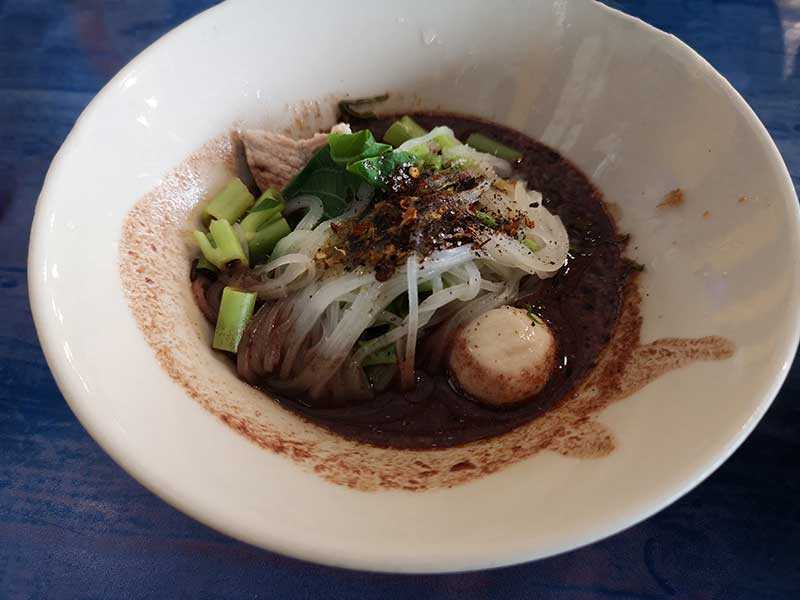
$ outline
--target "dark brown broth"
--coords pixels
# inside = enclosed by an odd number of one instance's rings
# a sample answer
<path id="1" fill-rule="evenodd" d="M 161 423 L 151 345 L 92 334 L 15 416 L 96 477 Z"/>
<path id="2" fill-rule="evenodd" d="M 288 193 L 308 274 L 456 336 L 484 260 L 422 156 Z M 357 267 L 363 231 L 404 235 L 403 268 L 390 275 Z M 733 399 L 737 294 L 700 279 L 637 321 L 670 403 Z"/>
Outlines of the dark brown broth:
<path id="1" fill-rule="evenodd" d="M 623 289 L 630 276 L 630 263 L 621 256 L 624 244 L 604 206 L 601 194 L 582 172 L 552 149 L 514 130 L 471 118 L 446 114 L 421 113 L 412 115 L 425 128 L 448 124 L 462 141 L 472 133 L 479 132 L 519 150 L 525 155 L 514 170 L 528 182 L 528 188 L 542 192 L 546 208 L 560 216 L 568 231 L 573 249 L 567 264 L 555 277 L 545 280 L 530 278 L 525 287 L 527 293 L 515 303 L 521 307 L 531 303 L 552 328 L 558 342 L 560 358 L 556 371 L 546 387 L 536 396 L 513 407 L 491 408 L 475 403 L 458 391 L 445 372 L 427 373 L 419 368 L 419 383 L 415 392 L 386 391 L 367 403 L 341 408 L 312 408 L 297 399 L 279 398 L 282 405 L 312 421 L 344 436 L 377 445 L 404 448 L 431 448 L 451 446 L 501 434 L 531 420 L 566 397 L 587 375 L 610 338 L 620 311 Z M 354 129 L 370 128 L 379 140 L 397 115 L 353 123 Z"/>

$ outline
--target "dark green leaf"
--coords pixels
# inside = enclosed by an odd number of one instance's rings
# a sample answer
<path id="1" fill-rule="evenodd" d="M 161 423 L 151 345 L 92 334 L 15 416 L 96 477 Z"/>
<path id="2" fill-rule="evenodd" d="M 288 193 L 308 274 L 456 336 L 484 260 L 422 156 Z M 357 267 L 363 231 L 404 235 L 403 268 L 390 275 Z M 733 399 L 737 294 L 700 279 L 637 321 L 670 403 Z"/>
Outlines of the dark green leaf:
<path id="1" fill-rule="evenodd" d="M 326 144 L 309 162 L 306 166 L 287 186 L 283 192 L 283 197 L 287 200 L 303 194 L 314 195 L 322 201 L 325 211 L 325 218 L 332 218 L 340 215 L 347 210 L 360 184 L 360 179 L 348 172 L 332 160 L 330 146 Z"/>
<path id="2" fill-rule="evenodd" d="M 330 147 L 330 154 L 332 159 L 335 163 L 345 165 L 368 158 L 376 157 L 389 151 L 393 148 L 390 145 L 377 142 L 370 130 L 363 130 L 356 133 L 350 134 L 330 134 L 328 140 Z"/>
<path id="3" fill-rule="evenodd" d="M 400 169 L 413 165 L 417 160 L 415 156 L 406 152 L 389 152 L 373 158 L 367 158 L 351 164 L 347 165 L 347 171 L 357 176 L 371 185 L 379 189 L 384 190 L 388 187 L 388 182 L 392 175 Z"/>

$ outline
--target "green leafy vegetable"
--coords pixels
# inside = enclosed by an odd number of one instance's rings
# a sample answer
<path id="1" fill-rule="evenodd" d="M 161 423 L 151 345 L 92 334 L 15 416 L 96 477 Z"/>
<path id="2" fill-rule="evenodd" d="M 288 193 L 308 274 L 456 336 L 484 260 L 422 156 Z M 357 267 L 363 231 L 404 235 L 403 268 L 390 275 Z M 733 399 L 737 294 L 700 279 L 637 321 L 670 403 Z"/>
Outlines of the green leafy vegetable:
<path id="1" fill-rule="evenodd" d="M 391 150 L 391 145 L 380 143 L 375 140 L 371 131 L 367 130 L 363 130 L 356 133 L 350 134 L 330 134 L 328 140 L 332 160 L 336 163 L 345 165 L 365 159 L 379 156 Z"/>
<path id="2" fill-rule="evenodd" d="M 415 156 L 407 152 L 388 152 L 373 158 L 368 158 L 352 163 L 347 166 L 347 171 L 365 181 L 374 187 L 383 190 L 387 189 L 390 177 L 399 169 L 414 165 L 417 161 Z"/>
<path id="3" fill-rule="evenodd" d="M 325 218 L 337 217 L 346 211 L 360 184 L 360 178 L 347 171 L 344 166 L 336 163 L 332 159 L 330 145 L 326 144 L 309 162 L 306 166 L 287 186 L 283 191 L 283 197 L 288 200 L 300 195 L 307 194 L 318 197 L 323 204 Z"/>
<path id="4" fill-rule="evenodd" d="M 225 287 L 223 291 L 220 306 L 212 347 L 224 351 L 235 353 L 248 322 L 252 316 L 256 300 L 256 293 L 243 292 L 231 287 Z"/>
<path id="5" fill-rule="evenodd" d="M 328 142 L 309 162 L 306 166 L 287 186 L 283 191 L 283 197 L 288 200 L 300 195 L 307 194 L 318 197 L 323 202 L 324 218 L 337 217 L 346 211 L 360 185 L 365 182 L 376 188 L 383 190 L 387 189 L 390 178 L 396 170 L 415 164 L 418 160 L 412 155 L 405 152 L 392 152 L 389 145 L 376 142 L 371 131 L 362 131 L 355 134 L 330 134 Z"/>
<path id="6" fill-rule="evenodd" d="M 635 263 L 635 262 L 631 264 L 631 269 L 635 271 L 641 272 L 645 270 L 645 265 L 640 263 Z"/>

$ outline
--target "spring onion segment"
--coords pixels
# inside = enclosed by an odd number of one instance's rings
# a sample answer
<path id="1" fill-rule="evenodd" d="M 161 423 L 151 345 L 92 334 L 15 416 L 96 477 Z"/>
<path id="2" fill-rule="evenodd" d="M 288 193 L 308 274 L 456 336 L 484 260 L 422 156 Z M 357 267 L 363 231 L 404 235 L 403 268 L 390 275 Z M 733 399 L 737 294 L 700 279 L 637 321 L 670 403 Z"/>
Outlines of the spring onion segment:
<path id="1" fill-rule="evenodd" d="M 235 223 L 253 206 L 255 199 L 248 189 L 240 179 L 234 177 L 226 186 L 206 207 L 204 211 L 204 219 L 207 223 L 212 219 L 226 220 L 230 223 Z"/>
<path id="2" fill-rule="evenodd" d="M 252 316 L 256 300 L 256 294 L 244 292 L 230 287 L 225 287 L 223 291 L 220 306 L 212 347 L 219 350 L 235 353 L 238 347 L 246 326 Z"/>
<path id="3" fill-rule="evenodd" d="M 473 133 L 467 139 L 466 144 L 478 151 L 490 154 L 502 159 L 512 162 L 516 161 L 522 158 L 522 154 L 510 147 L 479 133 Z"/>
<path id="4" fill-rule="evenodd" d="M 245 254 L 238 236 L 230 223 L 224 220 L 213 220 L 209 227 L 209 234 L 205 234 L 199 231 L 194 231 L 193 236 L 206 260 L 218 269 L 222 269 L 232 263 L 237 262 L 245 266 L 249 264 L 248 258 Z"/>

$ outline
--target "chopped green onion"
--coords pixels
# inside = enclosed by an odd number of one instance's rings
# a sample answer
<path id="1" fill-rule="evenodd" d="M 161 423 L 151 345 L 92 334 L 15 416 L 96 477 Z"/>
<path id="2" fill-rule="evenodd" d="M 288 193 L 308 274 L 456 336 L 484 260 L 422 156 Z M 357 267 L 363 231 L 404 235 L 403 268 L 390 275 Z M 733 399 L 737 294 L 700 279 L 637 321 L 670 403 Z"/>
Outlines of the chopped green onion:
<path id="1" fill-rule="evenodd" d="M 536 324 L 542 324 L 543 322 L 539 316 L 535 314 L 534 310 L 532 305 L 528 304 L 526 307 L 527 311 L 527 315 L 531 320 L 531 325 L 536 327 Z"/>
<path id="2" fill-rule="evenodd" d="M 404 126 L 412 138 L 420 137 L 427 134 L 429 132 L 417 123 L 410 117 L 406 115 L 401 118 L 399 122 Z"/>
<path id="3" fill-rule="evenodd" d="M 247 211 L 253 204 L 255 199 L 243 182 L 237 178 L 233 178 L 220 193 L 216 195 L 206 207 L 204 211 L 204 219 L 206 223 L 212 219 L 225 220 L 231 223 L 237 222 Z"/>
<path id="4" fill-rule="evenodd" d="M 248 322 L 252 316 L 256 300 L 256 293 L 244 292 L 231 287 L 225 287 L 223 291 L 215 331 L 212 347 L 219 350 L 235 353 Z"/>
<path id="5" fill-rule="evenodd" d="M 250 256 L 253 263 L 257 263 L 267 258 L 279 241 L 292 231 L 285 219 L 282 217 L 265 225 L 251 236 L 248 234 L 248 244 Z"/>
<path id="6" fill-rule="evenodd" d="M 516 150 L 479 133 L 473 133 L 467 139 L 466 144 L 478 151 L 488 153 L 509 161 L 514 162 L 522 158 L 522 154 Z"/>
<path id="7" fill-rule="evenodd" d="M 392 365 L 397 364 L 397 358 L 395 346 L 396 345 L 392 344 L 374 352 L 365 358 L 362 364 L 364 367 L 380 365 Z"/>
<path id="8" fill-rule="evenodd" d="M 390 145 L 377 142 L 370 130 L 362 130 L 351 134 L 329 134 L 328 139 L 330 150 L 330 156 L 334 163 L 346 166 L 350 164 L 364 159 L 377 157 L 392 150 Z"/>
<path id="9" fill-rule="evenodd" d="M 280 191 L 278 191 L 271 187 L 264 191 L 249 212 L 251 213 L 274 209 L 275 207 L 283 204 L 283 197 Z"/>
<path id="10" fill-rule="evenodd" d="M 415 164 L 417 160 L 415 156 L 407 152 L 394 151 L 385 153 L 380 156 L 368 158 L 349 164 L 346 168 L 347 172 L 357 176 L 376 188 L 384 191 L 389 185 L 389 181 L 393 174 L 399 170 Z"/>
<path id="11" fill-rule="evenodd" d="M 241 222 L 242 230 L 247 234 L 253 234 L 265 225 L 274 221 L 280 218 L 285 206 L 282 201 L 279 193 L 270 188 L 262 194 L 247 216 Z"/>
<path id="12" fill-rule="evenodd" d="M 383 141 L 391 145 L 396 148 L 406 141 L 413 138 L 407 127 L 400 121 L 396 121 L 388 128 L 383 137 Z"/>
<path id="13" fill-rule="evenodd" d="M 441 149 L 453 147 L 461 145 L 459 141 L 452 135 L 448 133 L 444 133 L 433 137 L 431 141 Z"/>
<path id="14" fill-rule="evenodd" d="M 476 210 L 475 215 L 483 224 L 493 229 L 497 229 L 498 225 L 497 221 L 490 215 L 484 211 Z"/>
<path id="15" fill-rule="evenodd" d="M 645 270 L 645 265 L 640 263 L 635 263 L 635 262 L 631 264 L 631 268 L 635 271 L 641 272 Z"/>
<path id="16" fill-rule="evenodd" d="M 205 258 L 218 269 L 223 269 L 231 262 L 238 261 L 245 266 L 249 266 L 248 260 L 242 248 L 237 235 L 228 221 L 224 220 L 213 220 L 209 226 L 210 236 L 198 231 L 193 232 L 193 236 Z"/>
<path id="17" fill-rule="evenodd" d="M 522 242 L 531 252 L 536 252 L 540 250 L 544 247 L 534 240 L 530 238 L 525 238 Z"/>

